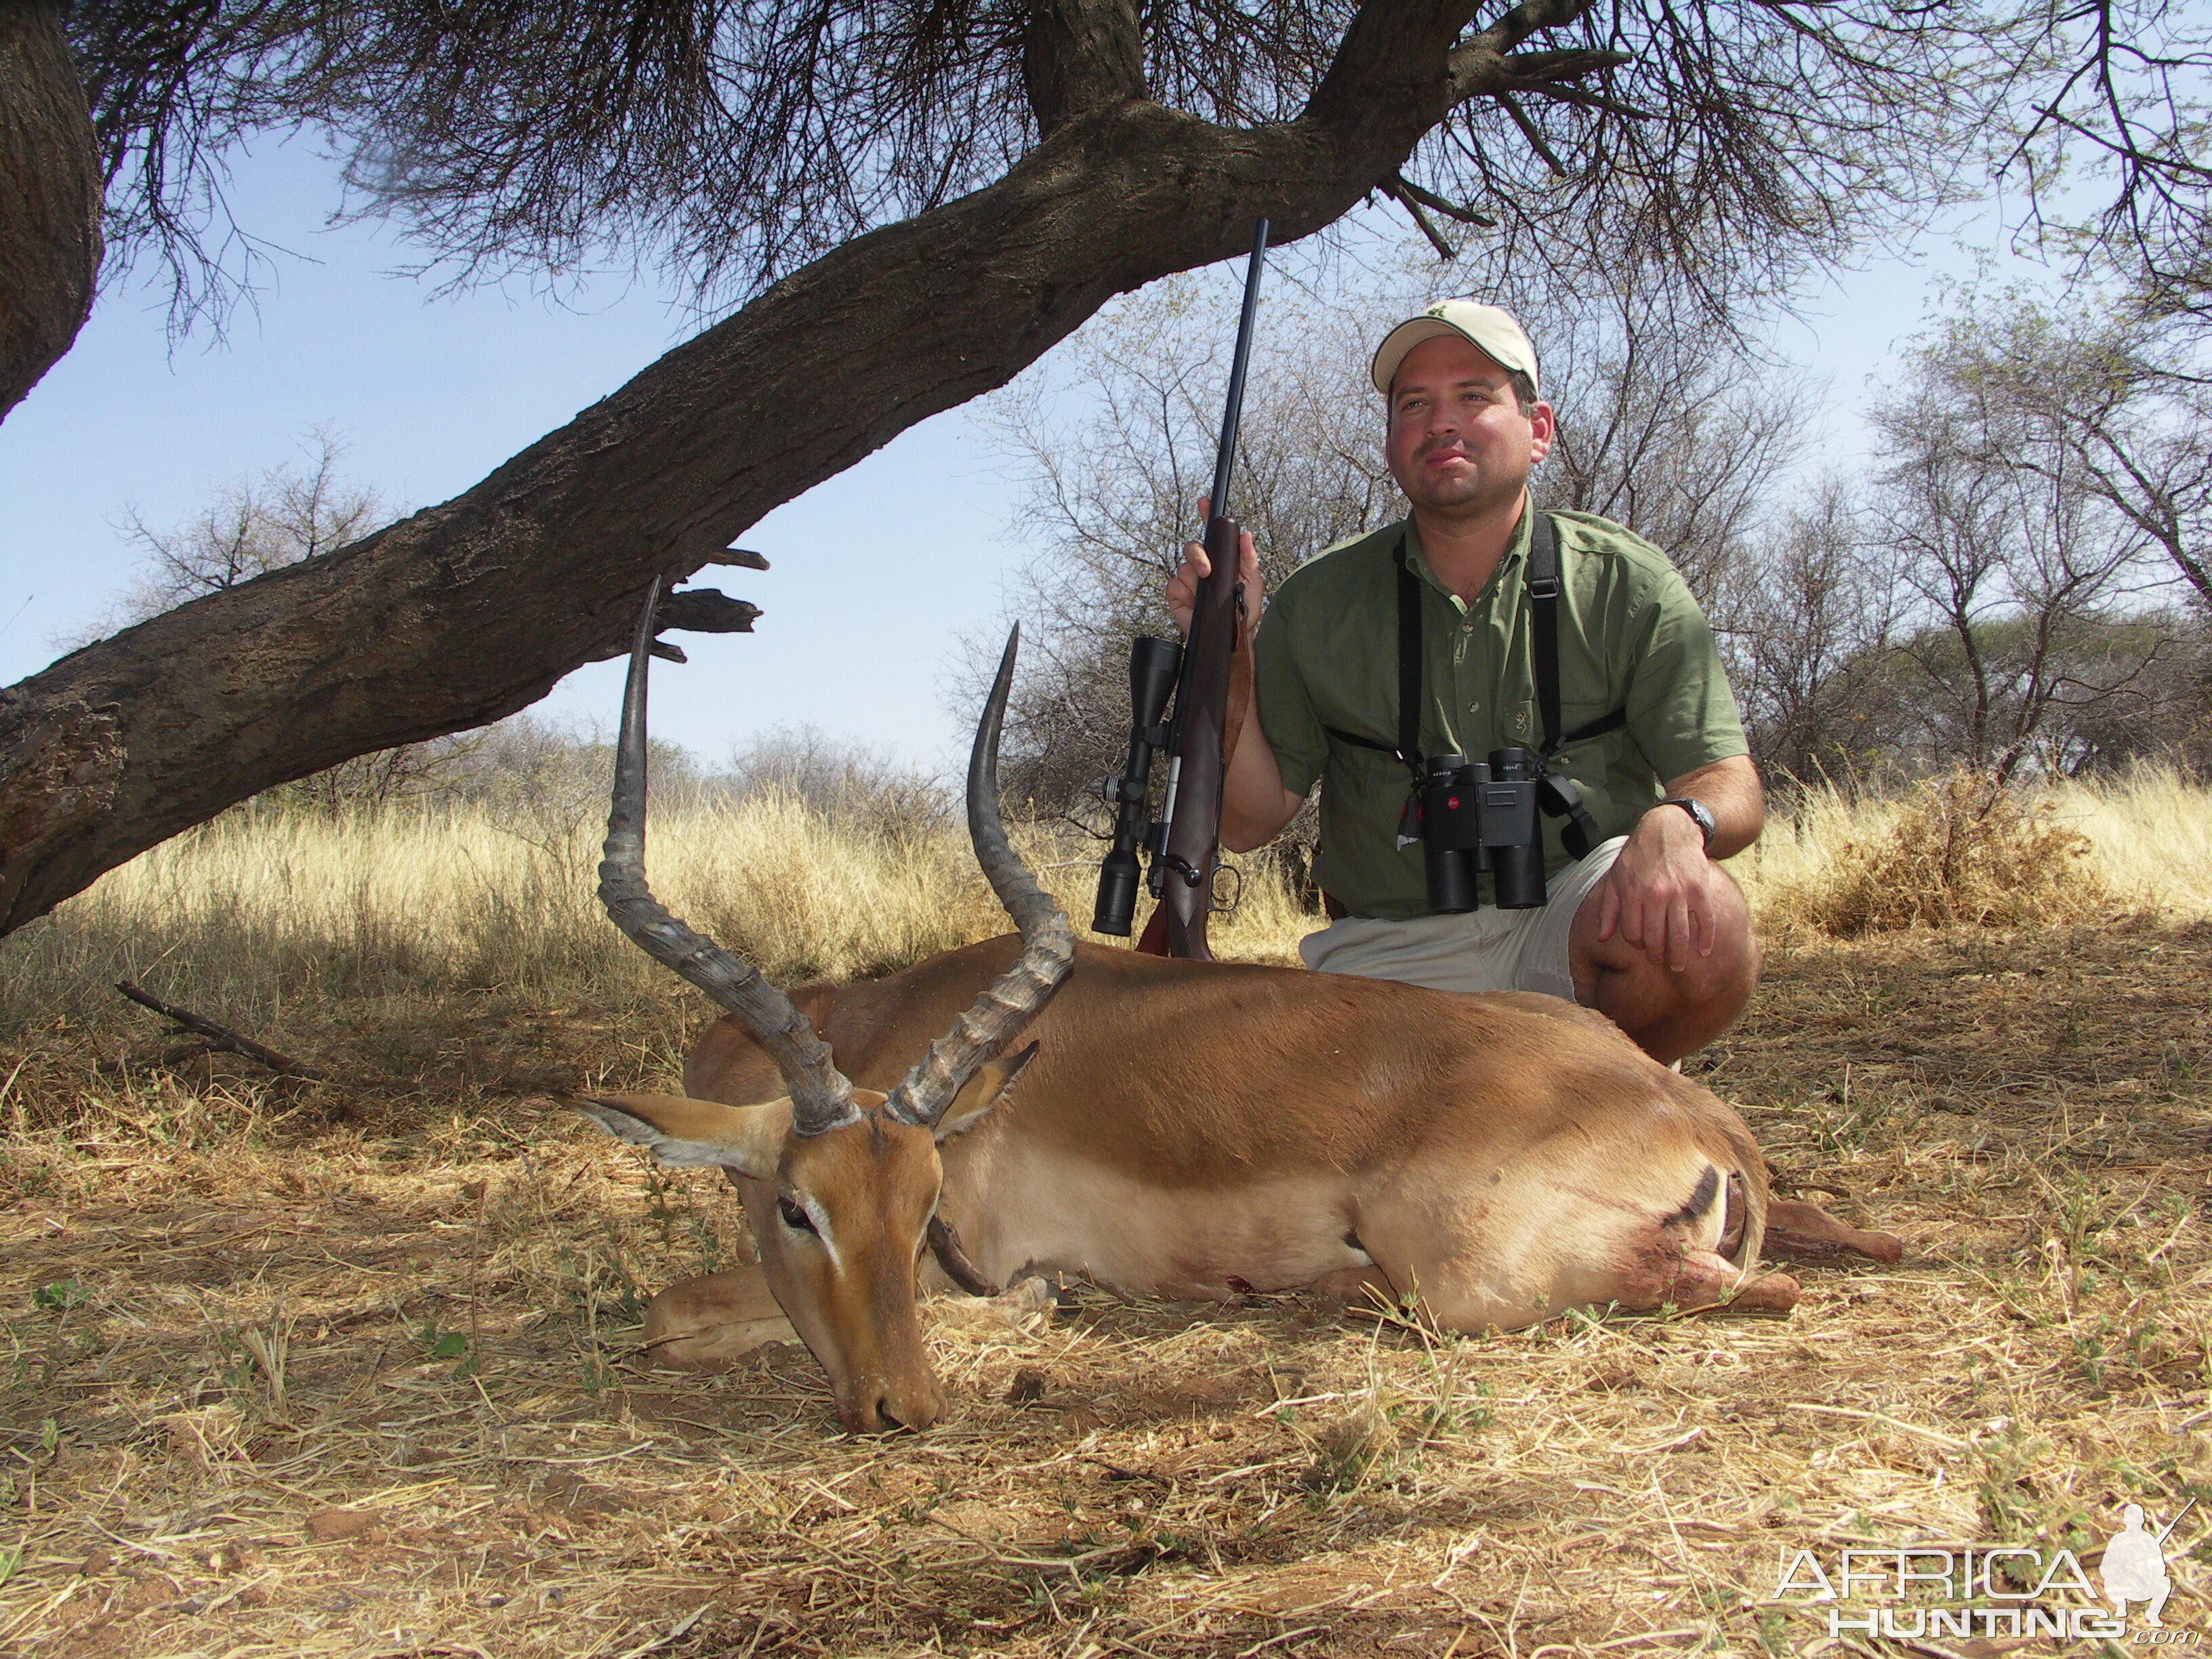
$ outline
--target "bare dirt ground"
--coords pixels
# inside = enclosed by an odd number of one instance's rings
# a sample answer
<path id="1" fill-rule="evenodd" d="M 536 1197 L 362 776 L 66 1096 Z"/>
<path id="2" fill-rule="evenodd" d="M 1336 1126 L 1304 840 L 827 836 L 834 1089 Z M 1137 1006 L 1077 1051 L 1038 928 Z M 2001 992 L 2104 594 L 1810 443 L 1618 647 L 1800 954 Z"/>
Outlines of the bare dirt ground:
<path id="1" fill-rule="evenodd" d="M 1830 1639 L 1820 1613 L 1775 1598 L 1779 1570 L 1796 1551 L 1973 1539 L 2072 1547 L 2089 1565 L 2129 1500 L 2163 1522 L 2212 1489 L 2212 929 L 2121 920 L 2061 931 L 1777 946 L 1752 1018 L 1692 1068 L 1747 1113 L 1786 1189 L 1905 1241 L 1901 1264 L 1814 1267 L 1788 1319 L 1568 1319 L 1522 1334 L 1459 1340 L 1282 1297 L 1221 1307 L 1128 1303 L 1088 1287 L 1038 1329 L 939 1321 L 932 1340 L 952 1416 L 927 1436 L 843 1437 L 812 1361 L 788 1347 L 721 1378 L 652 1372 L 631 1356 L 643 1294 L 743 1250 L 736 1206 L 704 1173 L 658 1174 L 528 1092 L 527 1077 L 659 1079 L 676 1033 L 493 999 L 309 1007 L 272 1042 L 405 1062 L 411 1089 L 293 1088 L 160 1036 L 150 1016 L 30 1033 L 0 1056 L 0 1651 L 58 1656 L 313 1654 L 1261 1656 L 2002 1650 L 2007 1644 Z M 2200 1507 L 2169 1542 L 2172 1626 L 2203 1627 L 2210 1521 Z"/>

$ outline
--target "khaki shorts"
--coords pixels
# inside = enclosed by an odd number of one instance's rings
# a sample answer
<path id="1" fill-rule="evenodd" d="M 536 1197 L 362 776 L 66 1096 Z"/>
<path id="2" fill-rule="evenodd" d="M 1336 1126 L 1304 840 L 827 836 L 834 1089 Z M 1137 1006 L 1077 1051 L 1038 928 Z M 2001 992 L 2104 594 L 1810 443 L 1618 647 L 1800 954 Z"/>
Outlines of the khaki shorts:
<path id="1" fill-rule="evenodd" d="M 1301 940 L 1300 953 L 1308 968 L 1319 971 L 1397 980 L 1434 988 L 1462 992 L 1528 991 L 1575 1001 L 1568 945 L 1573 921 L 1583 901 L 1604 877 L 1626 842 L 1626 836 L 1606 841 L 1584 858 L 1547 881 L 1547 903 L 1541 908 L 1504 911 L 1487 905 L 1474 912 L 1395 921 L 1348 916 Z"/>

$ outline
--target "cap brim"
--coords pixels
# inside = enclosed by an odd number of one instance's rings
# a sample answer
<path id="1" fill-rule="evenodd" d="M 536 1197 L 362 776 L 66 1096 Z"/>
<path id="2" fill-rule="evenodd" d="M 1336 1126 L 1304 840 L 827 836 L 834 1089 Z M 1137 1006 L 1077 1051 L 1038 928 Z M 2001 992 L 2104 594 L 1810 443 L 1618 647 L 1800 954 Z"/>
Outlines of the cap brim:
<path id="1" fill-rule="evenodd" d="M 1408 319 L 1394 328 L 1377 349 L 1370 371 L 1376 391 L 1388 398 L 1397 368 L 1414 347 L 1431 338 L 1444 336 L 1468 338 L 1463 331 L 1443 319 L 1425 316 Z"/>

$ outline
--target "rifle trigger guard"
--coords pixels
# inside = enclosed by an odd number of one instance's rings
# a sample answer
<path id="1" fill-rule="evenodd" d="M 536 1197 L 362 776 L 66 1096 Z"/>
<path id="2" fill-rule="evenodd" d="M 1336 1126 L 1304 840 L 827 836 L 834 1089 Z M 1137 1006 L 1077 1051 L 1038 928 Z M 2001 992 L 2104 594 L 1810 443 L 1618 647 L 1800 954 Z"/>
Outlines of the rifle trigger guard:
<path id="1" fill-rule="evenodd" d="M 1216 866 L 1209 902 L 1210 913 L 1224 915 L 1233 915 L 1240 906 L 1242 895 L 1242 872 L 1238 867 L 1222 864 Z M 1224 877 L 1228 884 L 1228 896 L 1224 902 L 1222 891 Z"/>

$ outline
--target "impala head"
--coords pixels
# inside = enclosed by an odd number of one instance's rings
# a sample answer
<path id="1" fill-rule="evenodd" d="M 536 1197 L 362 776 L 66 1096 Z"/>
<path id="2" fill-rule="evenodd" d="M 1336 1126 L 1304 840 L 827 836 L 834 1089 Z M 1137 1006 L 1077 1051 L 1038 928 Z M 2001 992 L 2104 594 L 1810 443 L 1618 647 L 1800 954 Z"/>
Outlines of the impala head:
<path id="1" fill-rule="evenodd" d="M 723 1165 L 737 1180 L 774 1295 L 831 1381 L 842 1423 L 853 1431 L 927 1426 L 945 1408 L 924 1352 L 915 1304 L 915 1277 L 942 1179 L 937 1142 L 974 1125 L 994 1106 L 1029 1054 L 999 1056 L 1067 973 L 1073 940 L 1066 920 L 1010 850 L 997 809 L 995 754 L 1019 633 L 1010 638 L 974 743 L 968 780 L 969 827 L 980 863 L 1024 936 L 1024 948 L 1008 971 L 935 1042 L 888 1096 L 852 1086 L 804 1015 L 757 972 L 669 915 L 647 890 L 644 866 L 646 671 L 659 586 L 656 581 L 641 617 L 629 670 L 599 893 L 616 924 L 649 954 L 702 988 L 740 1024 L 775 1063 L 787 1093 L 763 1104 L 736 1108 L 674 1096 L 611 1096 L 590 1101 L 582 1109 L 607 1130 L 673 1164 Z"/>

